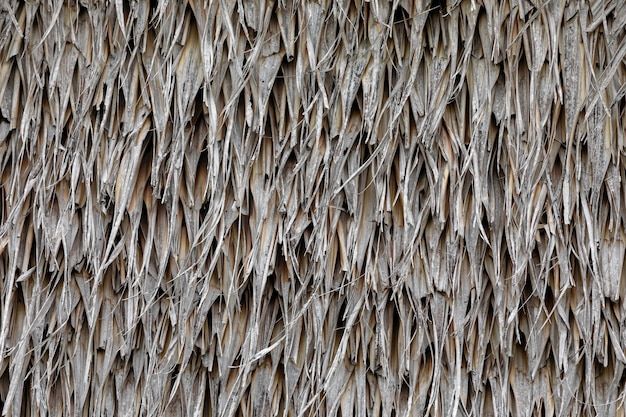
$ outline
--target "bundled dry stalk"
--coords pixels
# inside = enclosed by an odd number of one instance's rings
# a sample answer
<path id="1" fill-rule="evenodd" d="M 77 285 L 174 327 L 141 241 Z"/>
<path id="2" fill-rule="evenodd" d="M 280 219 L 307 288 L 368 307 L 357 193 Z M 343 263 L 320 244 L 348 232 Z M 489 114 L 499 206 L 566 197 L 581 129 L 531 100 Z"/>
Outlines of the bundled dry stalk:
<path id="1" fill-rule="evenodd" d="M 317 1 L 311 0 L 117 1 L 4 0 L 0 8 L 0 397 L 2 416 L 309 415 L 555 416 L 624 415 L 626 324 L 625 208 L 626 188 L 626 2 L 619 0 L 471 0 Z"/>

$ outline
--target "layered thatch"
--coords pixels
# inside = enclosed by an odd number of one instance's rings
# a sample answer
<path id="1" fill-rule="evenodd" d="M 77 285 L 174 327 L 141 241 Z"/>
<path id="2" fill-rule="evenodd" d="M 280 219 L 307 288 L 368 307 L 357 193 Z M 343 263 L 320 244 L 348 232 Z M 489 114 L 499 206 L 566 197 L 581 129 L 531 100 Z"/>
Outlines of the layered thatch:
<path id="1" fill-rule="evenodd" d="M 625 222 L 626 176 L 626 1 L 588 0 L 346 1 L 270 0 L 168 1 L 14 1 L 2 2 L 0 20 L 0 401 L 5 416 L 294 415 L 430 415 L 435 416 L 624 415 L 626 324 Z"/>

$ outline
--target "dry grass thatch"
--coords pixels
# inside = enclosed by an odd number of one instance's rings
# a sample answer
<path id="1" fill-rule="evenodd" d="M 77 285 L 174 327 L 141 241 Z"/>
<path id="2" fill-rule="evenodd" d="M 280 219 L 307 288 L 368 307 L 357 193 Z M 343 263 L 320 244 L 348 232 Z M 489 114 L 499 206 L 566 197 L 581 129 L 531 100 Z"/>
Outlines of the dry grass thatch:
<path id="1" fill-rule="evenodd" d="M 523 416 L 624 415 L 626 320 L 625 210 L 626 190 L 626 2 L 619 0 L 399 0 L 392 1 L 232 0 L 199 1 L 4 0 L 0 6 L 0 391 L 3 416 L 308 415 Z"/>

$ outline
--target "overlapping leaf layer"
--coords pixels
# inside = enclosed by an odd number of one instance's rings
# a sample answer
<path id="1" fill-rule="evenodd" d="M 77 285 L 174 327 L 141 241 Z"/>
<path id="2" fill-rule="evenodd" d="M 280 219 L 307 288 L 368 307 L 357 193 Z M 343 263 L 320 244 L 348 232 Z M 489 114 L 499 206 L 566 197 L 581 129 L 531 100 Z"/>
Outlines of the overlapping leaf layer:
<path id="1" fill-rule="evenodd" d="M 626 324 L 626 208 L 626 3 L 621 0 L 413 0 L 356 0 L 23 1 L 13 0 L 0 5 L 0 400 L 3 416 L 309 415 L 523 416 L 624 415 Z"/>

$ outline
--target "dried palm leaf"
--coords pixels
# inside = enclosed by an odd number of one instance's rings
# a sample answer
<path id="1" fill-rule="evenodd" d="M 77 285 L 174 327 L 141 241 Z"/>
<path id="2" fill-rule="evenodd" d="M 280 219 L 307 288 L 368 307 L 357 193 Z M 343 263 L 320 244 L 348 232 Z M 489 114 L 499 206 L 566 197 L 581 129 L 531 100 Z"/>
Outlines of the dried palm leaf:
<path id="1" fill-rule="evenodd" d="M 3 416 L 102 415 L 324 415 L 543 416 L 625 415 L 626 279 L 626 7 L 621 0 L 536 1 L 532 0 L 264 1 L 3 1 L 0 14 L 0 406 Z"/>

